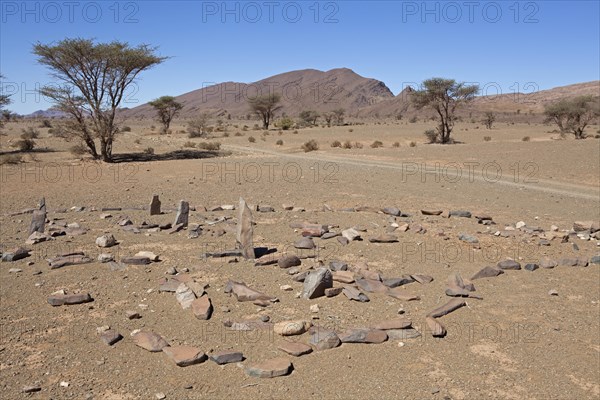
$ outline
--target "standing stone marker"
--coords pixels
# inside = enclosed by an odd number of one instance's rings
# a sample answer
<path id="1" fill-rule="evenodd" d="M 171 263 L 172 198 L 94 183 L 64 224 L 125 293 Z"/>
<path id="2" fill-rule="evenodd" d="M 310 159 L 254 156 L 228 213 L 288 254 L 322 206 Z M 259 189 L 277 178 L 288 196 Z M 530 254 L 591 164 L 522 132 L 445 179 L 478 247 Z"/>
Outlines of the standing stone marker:
<path id="1" fill-rule="evenodd" d="M 161 213 L 161 201 L 159 200 L 159 196 L 158 194 L 154 194 L 152 198 L 152 200 L 150 204 L 150 215 L 160 215 Z"/>
<path id="2" fill-rule="evenodd" d="M 32 218 L 28 233 L 30 235 L 35 232 L 44 233 L 45 228 L 46 212 L 45 198 L 41 198 L 38 209 L 33 211 Z"/>
<path id="3" fill-rule="evenodd" d="M 242 254 L 245 259 L 254 260 L 255 258 L 255 253 L 253 245 L 253 238 L 252 215 L 251 211 L 244 199 L 240 198 L 239 212 L 238 217 L 236 237 L 236 248 L 242 251 Z"/>
<path id="4" fill-rule="evenodd" d="M 175 226 L 181 224 L 182 224 L 183 227 L 187 227 L 188 223 L 189 213 L 189 203 L 181 199 L 178 209 L 175 221 L 173 225 Z"/>

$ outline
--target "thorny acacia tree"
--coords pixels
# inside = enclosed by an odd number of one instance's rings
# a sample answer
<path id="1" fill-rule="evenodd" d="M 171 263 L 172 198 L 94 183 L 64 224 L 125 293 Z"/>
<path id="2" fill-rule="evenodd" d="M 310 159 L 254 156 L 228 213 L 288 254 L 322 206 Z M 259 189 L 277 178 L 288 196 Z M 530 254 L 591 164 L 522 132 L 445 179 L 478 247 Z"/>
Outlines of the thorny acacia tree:
<path id="1" fill-rule="evenodd" d="M 263 129 L 268 130 L 270 123 L 273 118 L 275 112 L 282 108 L 279 104 L 281 97 L 278 93 L 272 93 L 270 94 L 253 97 L 248 100 L 251 110 L 255 113 L 262 119 L 263 123 Z"/>
<path id="2" fill-rule="evenodd" d="M 33 52 L 38 58 L 38 62 L 51 70 L 52 76 L 58 80 L 59 84 L 55 86 L 44 86 L 40 92 L 55 103 L 55 108 L 68 114 L 71 118 L 67 126 L 70 135 L 80 138 L 87 146 L 90 154 L 97 159 L 101 158 L 106 162 L 112 162 L 112 154 L 113 142 L 118 129 L 115 119 L 117 111 L 125 95 L 126 90 L 135 80 L 140 73 L 163 62 L 166 58 L 155 55 L 156 48 L 145 45 L 130 47 L 128 43 L 116 41 L 109 43 L 96 43 L 92 40 L 78 38 L 74 39 L 65 39 L 55 44 L 42 44 L 38 42 L 33 48 Z M 95 139 L 100 140 L 100 154 L 98 154 Z"/>
<path id="3" fill-rule="evenodd" d="M 148 103 L 151 106 L 156 110 L 157 116 L 158 121 L 162 123 L 163 127 L 162 132 L 165 133 L 168 131 L 170 124 L 174 117 L 176 117 L 181 109 L 183 108 L 183 104 L 176 101 L 174 97 L 170 96 L 163 96 Z"/>

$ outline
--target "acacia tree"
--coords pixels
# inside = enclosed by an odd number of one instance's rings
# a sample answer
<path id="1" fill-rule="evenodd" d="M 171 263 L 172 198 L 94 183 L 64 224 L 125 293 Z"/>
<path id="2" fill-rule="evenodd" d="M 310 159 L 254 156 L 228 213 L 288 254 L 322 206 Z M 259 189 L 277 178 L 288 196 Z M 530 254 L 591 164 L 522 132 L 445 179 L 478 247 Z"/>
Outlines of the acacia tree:
<path id="1" fill-rule="evenodd" d="M 332 111 L 334 117 L 337 125 L 343 125 L 344 122 L 345 110 L 346 109 L 340 108 Z"/>
<path id="2" fill-rule="evenodd" d="M 44 45 L 38 42 L 33 48 L 33 52 L 38 58 L 39 63 L 48 67 L 52 75 L 60 83 L 56 86 L 44 86 L 40 92 L 55 103 L 55 108 L 67 114 L 72 118 L 66 126 L 70 135 L 79 138 L 87 145 L 89 153 L 96 159 L 102 158 L 106 162 L 112 162 L 112 152 L 113 142 L 118 129 L 115 119 L 117 110 L 123 100 L 126 90 L 135 80 L 140 73 L 163 62 L 166 58 L 155 55 L 156 48 L 145 45 L 130 47 L 128 43 L 116 41 L 109 43 L 96 43 L 92 40 L 78 38 L 74 39 L 65 39 L 55 44 Z M 100 154 L 98 154 L 95 141 L 98 138 L 100 143 Z"/>
<path id="3" fill-rule="evenodd" d="M 455 114 L 457 107 L 464 103 L 471 101 L 480 89 L 477 85 L 468 85 L 464 83 L 457 83 L 454 79 L 434 78 L 423 81 L 421 90 L 414 91 L 411 96 L 411 100 L 417 109 L 428 107 L 436 111 L 439 120 L 439 124 L 437 128 L 437 141 L 443 144 L 451 143 L 450 136 L 453 129 L 456 118 Z"/>
<path id="4" fill-rule="evenodd" d="M 485 117 L 484 118 L 481 122 L 485 125 L 487 129 L 492 129 L 493 123 L 495 122 L 496 118 L 495 114 L 493 112 L 489 111 L 485 113 Z"/>
<path id="5" fill-rule="evenodd" d="M 9 95 L 0 94 L 0 114 L 1 112 L 3 118 L 7 121 L 10 119 L 10 113 L 9 111 L 4 109 L 4 107 L 8 105 L 11 101 Z M 3 125 L 3 122 L 4 121 L 0 120 L 0 129 Z M 4 79 L 4 76 L 0 75 L 0 80 Z"/>
<path id="6" fill-rule="evenodd" d="M 268 130 L 270 123 L 273 118 L 275 112 L 282 108 L 279 104 L 281 98 L 279 94 L 274 93 L 266 95 L 253 97 L 248 100 L 251 110 L 255 113 L 262 119 L 263 123 L 263 129 Z"/>
<path id="7" fill-rule="evenodd" d="M 151 106 L 156 110 L 157 114 L 157 119 L 163 126 L 162 132 L 165 133 L 168 131 L 170 124 L 174 117 L 178 115 L 180 110 L 183 108 L 183 104 L 176 101 L 174 97 L 170 96 L 163 96 L 148 103 Z"/>
<path id="8" fill-rule="evenodd" d="M 600 117 L 600 109 L 599 98 L 589 95 L 575 97 L 571 99 L 564 99 L 552 104 L 546 106 L 544 112 L 547 118 L 545 122 L 553 122 L 557 124 L 562 134 L 569 132 L 573 133 L 576 139 L 582 139 L 586 137 L 584 131 L 588 124 L 594 119 Z"/>
<path id="9" fill-rule="evenodd" d="M 299 115 L 300 118 L 305 124 L 313 126 L 316 125 L 318 117 L 320 116 L 318 112 L 309 110 L 305 110 L 307 111 L 302 111 Z"/>

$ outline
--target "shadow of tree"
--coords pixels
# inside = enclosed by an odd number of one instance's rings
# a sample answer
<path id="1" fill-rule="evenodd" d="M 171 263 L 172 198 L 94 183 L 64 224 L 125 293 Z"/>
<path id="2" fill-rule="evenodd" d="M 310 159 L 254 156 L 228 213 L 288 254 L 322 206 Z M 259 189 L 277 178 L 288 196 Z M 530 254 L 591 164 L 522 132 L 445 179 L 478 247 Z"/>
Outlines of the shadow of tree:
<path id="1" fill-rule="evenodd" d="M 113 163 L 138 162 L 161 161 L 175 160 L 196 159 L 202 159 L 220 157 L 231 154 L 230 152 L 216 151 L 188 150 L 177 150 L 160 154 L 136 153 L 127 153 L 113 154 Z"/>
<path id="2" fill-rule="evenodd" d="M 18 149 L 5 151 L 0 151 L 0 155 L 10 155 L 14 154 L 17 155 L 21 155 L 41 153 L 53 153 L 58 151 L 53 149 L 47 148 L 35 148 L 31 150 L 23 151 Z"/>

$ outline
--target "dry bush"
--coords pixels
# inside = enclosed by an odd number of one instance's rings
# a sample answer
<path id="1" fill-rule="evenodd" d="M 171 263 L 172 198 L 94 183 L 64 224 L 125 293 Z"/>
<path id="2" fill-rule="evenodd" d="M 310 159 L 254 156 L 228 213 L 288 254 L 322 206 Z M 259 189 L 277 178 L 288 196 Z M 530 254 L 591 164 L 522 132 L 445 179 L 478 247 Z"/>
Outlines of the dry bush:
<path id="1" fill-rule="evenodd" d="M 39 136 L 39 131 L 31 127 L 29 127 L 25 129 L 22 129 L 22 133 L 20 136 L 21 138 L 26 140 L 37 139 Z"/>
<path id="2" fill-rule="evenodd" d="M 189 141 L 188 141 L 183 144 L 183 147 L 188 148 L 194 148 L 196 147 L 196 143 Z"/>
<path id="3" fill-rule="evenodd" d="M 303 148 L 304 152 L 308 152 L 315 151 L 319 149 L 319 146 L 317 142 L 313 139 L 312 139 L 302 145 L 302 150 Z"/>
<path id="4" fill-rule="evenodd" d="M 134 141 L 135 144 L 141 144 L 141 140 L 140 138 L 136 138 Z"/>
<path id="5" fill-rule="evenodd" d="M 248 137 L 248 141 L 251 143 L 255 143 L 256 141 L 256 140 L 253 136 L 249 136 L 251 137 Z"/>
<path id="6" fill-rule="evenodd" d="M 337 140 L 336 140 L 332 142 L 331 145 L 332 148 L 341 148 L 342 146 L 341 142 Z"/>
<path id="7" fill-rule="evenodd" d="M 279 139 L 281 140 L 277 140 L 276 145 L 281 146 L 284 144 L 283 140 Z"/>
<path id="8" fill-rule="evenodd" d="M 393 145 L 394 148 L 398 148 L 400 147 L 400 143 L 398 142 L 394 142 Z"/>
<path id="9" fill-rule="evenodd" d="M 122 132 L 131 132 L 131 127 L 127 126 L 123 126 L 120 130 Z"/>
<path id="10" fill-rule="evenodd" d="M 69 149 L 69 150 L 71 154 L 77 156 L 81 156 L 88 153 L 88 147 L 82 144 L 78 144 L 73 146 Z"/>
<path id="11" fill-rule="evenodd" d="M 298 130 L 294 130 L 293 133 L 294 134 L 298 134 Z"/>
<path id="12" fill-rule="evenodd" d="M 417 116 L 414 116 L 410 118 L 409 121 L 411 123 L 416 123 L 418 120 Z"/>
<path id="13" fill-rule="evenodd" d="M 431 129 L 424 131 L 424 134 L 430 144 L 437 143 L 438 141 L 439 136 L 437 131 L 432 129 Z"/>
<path id="14" fill-rule="evenodd" d="M 528 136 L 526 136 L 522 138 L 523 143 L 524 142 L 528 142 L 530 141 L 530 137 Z"/>
<path id="15" fill-rule="evenodd" d="M 212 151 L 216 151 L 220 150 L 220 148 L 221 144 L 218 142 L 203 142 L 197 144 L 197 147 L 204 150 Z"/>
<path id="16" fill-rule="evenodd" d="M 383 143 L 381 141 L 377 140 L 376 140 L 369 146 L 372 148 L 379 148 L 383 147 Z"/>
<path id="17" fill-rule="evenodd" d="M 51 124 L 50 120 L 46 119 L 44 119 L 41 123 L 39 127 L 42 128 L 52 128 L 52 124 Z"/>
<path id="18" fill-rule="evenodd" d="M 153 155 L 155 153 L 154 148 L 150 147 L 149 147 L 145 149 L 144 148 L 143 153 L 149 155 Z"/>
<path id="19" fill-rule="evenodd" d="M 354 147 L 358 149 L 362 149 L 363 148 L 363 144 L 359 142 L 355 142 L 354 145 Z"/>
<path id="20" fill-rule="evenodd" d="M 28 152 L 33 150 L 35 146 L 35 141 L 31 139 L 23 139 L 18 141 L 13 144 L 13 147 L 17 148 L 22 152 Z"/>
<path id="21" fill-rule="evenodd" d="M 409 144 L 410 147 L 416 147 L 417 145 L 418 144 L 414 141 L 411 141 Z"/>
<path id="22" fill-rule="evenodd" d="M 346 141 L 345 143 L 344 141 L 343 148 L 346 149 L 352 149 L 352 147 L 353 147 L 351 142 L 350 141 Z"/>
<path id="23" fill-rule="evenodd" d="M 239 137 L 243 136 L 244 135 L 240 132 L 236 132 L 234 135 L 234 136 Z"/>
<path id="24" fill-rule="evenodd" d="M 351 128 L 347 130 L 349 131 L 348 132 L 352 133 L 352 132 L 355 130 Z"/>
<path id="25" fill-rule="evenodd" d="M 487 142 L 491 141 L 492 139 L 492 137 L 490 136 L 484 136 L 483 140 Z"/>

